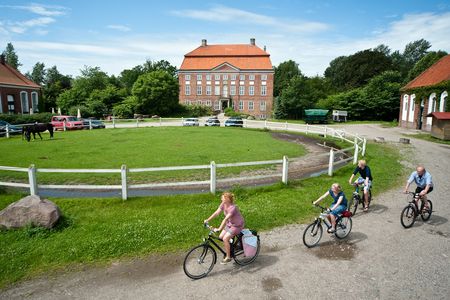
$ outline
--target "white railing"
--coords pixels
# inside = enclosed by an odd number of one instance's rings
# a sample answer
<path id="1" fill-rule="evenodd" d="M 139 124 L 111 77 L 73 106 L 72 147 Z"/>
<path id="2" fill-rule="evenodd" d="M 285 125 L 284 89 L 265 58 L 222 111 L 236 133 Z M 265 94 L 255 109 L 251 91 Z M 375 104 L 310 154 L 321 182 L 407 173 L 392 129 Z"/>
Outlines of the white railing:
<path id="1" fill-rule="evenodd" d="M 121 190 L 122 199 L 128 199 L 128 189 L 133 189 L 201 185 L 209 185 L 210 193 L 215 193 L 217 183 L 225 183 L 281 177 L 282 182 L 287 184 L 289 171 L 289 160 L 285 155 L 282 159 L 276 160 L 215 164 L 214 161 L 207 165 L 137 168 L 132 168 L 128 169 L 126 165 L 122 165 L 121 169 L 68 169 L 46 168 L 37 168 L 31 164 L 29 168 L 5 166 L 0 166 L 0 170 L 7 171 L 24 172 L 28 172 L 28 183 L 6 182 L 0 182 L 0 186 L 29 188 L 31 195 L 37 195 L 39 189 L 63 189 L 86 190 Z M 298 132 L 303 132 L 307 134 L 318 134 L 327 137 L 331 136 L 353 144 L 351 147 L 340 150 L 331 148 L 329 152 L 317 156 L 328 156 L 328 164 L 321 167 L 327 170 L 328 175 L 332 176 L 336 166 L 352 161 L 356 164 L 359 154 L 364 156 L 366 147 L 366 139 L 342 130 L 337 130 L 330 127 L 305 124 L 299 124 L 263 121 L 244 120 L 244 127 L 251 128 L 262 128 L 274 130 L 282 130 Z M 37 183 L 36 173 L 121 173 L 121 184 L 113 185 L 57 185 L 53 184 L 49 185 Z M 134 184 L 129 184 L 127 177 L 128 173 L 174 171 L 179 170 L 197 170 L 199 169 L 210 169 L 210 177 L 208 180 L 196 181 Z M 282 165 L 282 169 L 281 173 L 276 173 L 247 177 L 216 179 L 216 169 L 220 168 L 250 166 L 256 165 Z M 345 158 L 347 152 L 354 150 L 352 156 Z M 339 155 L 344 158 L 336 160 L 337 155 Z M 162 120 L 158 122 L 153 122 L 161 126 Z"/>

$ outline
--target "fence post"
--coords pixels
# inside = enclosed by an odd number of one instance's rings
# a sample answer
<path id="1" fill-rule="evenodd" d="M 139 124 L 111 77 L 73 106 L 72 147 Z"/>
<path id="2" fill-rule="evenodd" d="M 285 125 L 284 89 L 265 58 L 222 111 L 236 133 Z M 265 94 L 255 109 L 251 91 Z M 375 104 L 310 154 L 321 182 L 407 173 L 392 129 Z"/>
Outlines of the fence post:
<path id="1" fill-rule="evenodd" d="M 113 128 L 115 128 L 115 117 L 112 118 Z"/>
<path id="2" fill-rule="evenodd" d="M 162 125 L 162 120 L 160 116 L 159 121 L 160 128 Z"/>
<path id="3" fill-rule="evenodd" d="M 126 165 L 122 165 L 121 168 L 121 176 L 122 194 L 122 200 L 127 200 L 128 196 L 127 183 L 127 167 Z"/>
<path id="4" fill-rule="evenodd" d="M 328 175 L 331 176 L 333 175 L 333 169 L 334 157 L 334 153 L 333 149 L 330 149 L 329 164 L 328 171 Z"/>
<path id="5" fill-rule="evenodd" d="M 286 120 L 285 125 L 285 130 L 289 129 L 288 128 L 288 124 Z"/>
<path id="6" fill-rule="evenodd" d="M 267 129 L 267 120 L 264 120 L 264 129 Z"/>
<path id="7" fill-rule="evenodd" d="M 89 119 L 89 130 L 92 130 L 92 121 L 93 120 Z"/>
<path id="8" fill-rule="evenodd" d="M 365 156 L 366 148 L 366 138 L 364 138 L 363 141 L 362 152 L 362 156 Z"/>
<path id="9" fill-rule="evenodd" d="M 66 125 L 66 121 L 63 122 L 63 128 L 65 132 L 67 130 Z"/>
<path id="10" fill-rule="evenodd" d="M 288 175 L 289 163 L 288 158 L 287 156 L 283 156 L 282 176 L 282 182 L 285 184 L 289 183 L 288 182 Z"/>
<path id="11" fill-rule="evenodd" d="M 137 118 L 136 121 L 136 127 L 139 127 L 139 118 Z"/>
<path id="12" fill-rule="evenodd" d="M 325 132 L 324 137 L 327 138 L 327 127 L 325 124 Z"/>
<path id="13" fill-rule="evenodd" d="M 309 126 L 307 122 L 306 124 L 306 135 L 308 135 L 308 130 Z"/>
<path id="14" fill-rule="evenodd" d="M 358 159 L 358 155 L 359 147 L 357 143 L 355 143 L 355 149 L 354 153 L 353 164 L 356 164 Z"/>
<path id="15" fill-rule="evenodd" d="M 6 125 L 6 138 L 10 138 L 9 129 L 9 125 Z"/>
<path id="16" fill-rule="evenodd" d="M 37 189 L 36 173 L 36 169 L 34 164 L 31 164 L 29 167 L 28 172 L 30 191 L 30 195 L 37 195 L 38 190 Z"/>
<path id="17" fill-rule="evenodd" d="M 214 161 L 213 160 L 210 164 L 210 192 L 213 194 L 215 194 L 216 190 L 216 165 Z"/>

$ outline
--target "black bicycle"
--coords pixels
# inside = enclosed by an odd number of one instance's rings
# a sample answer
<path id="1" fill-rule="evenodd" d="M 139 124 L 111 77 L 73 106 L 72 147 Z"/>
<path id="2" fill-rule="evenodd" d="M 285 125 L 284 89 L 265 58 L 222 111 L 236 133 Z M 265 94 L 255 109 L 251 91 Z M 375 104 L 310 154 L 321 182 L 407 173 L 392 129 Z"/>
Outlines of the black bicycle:
<path id="1" fill-rule="evenodd" d="M 356 183 L 353 183 L 355 184 L 351 184 L 355 187 L 355 192 L 354 190 L 352 198 L 349 202 L 348 208 L 352 213 L 354 216 L 360 203 L 361 204 L 364 209 L 364 190 L 363 185 L 360 185 Z M 367 207 L 369 208 L 372 199 L 371 188 L 369 188 L 369 192 L 368 203 Z"/>
<path id="2" fill-rule="evenodd" d="M 219 250 L 225 258 L 226 254 L 225 250 L 215 241 L 222 241 L 212 227 L 205 223 L 205 228 L 209 229 L 208 237 L 205 238 L 203 243 L 191 249 L 187 254 L 184 260 L 183 267 L 185 274 L 192 279 L 200 279 L 206 276 L 210 273 L 217 261 L 217 253 L 215 249 Z M 246 256 L 244 250 L 243 242 L 242 239 L 244 234 L 240 233 L 231 240 L 231 256 L 238 265 L 247 265 L 256 260 L 260 250 L 260 239 L 256 231 L 250 230 L 257 239 L 256 251 L 254 255 L 250 256 Z"/>
<path id="3" fill-rule="evenodd" d="M 331 224 L 327 221 L 328 209 L 319 205 L 315 205 L 321 209 L 320 216 L 315 218 L 314 222 L 313 222 L 307 226 L 303 234 L 303 242 L 306 247 L 310 248 L 316 246 L 319 242 L 323 234 L 323 228 L 322 223 L 326 225 L 327 229 L 331 228 Z M 336 230 L 334 234 L 337 238 L 342 239 L 346 237 L 350 234 L 352 227 L 352 220 L 351 218 L 352 214 L 349 210 L 345 211 L 336 218 Z"/>
<path id="4" fill-rule="evenodd" d="M 407 194 L 408 194 L 409 202 L 407 206 L 403 208 L 400 218 L 401 223 L 404 228 L 409 228 L 413 226 L 418 215 L 420 215 L 423 221 L 427 221 L 431 218 L 432 210 L 433 206 L 431 200 L 427 199 L 426 206 L 422 196 L 418 193 L 408 191 Z M 420 210 L 417 203 L 420 200 Z"/>

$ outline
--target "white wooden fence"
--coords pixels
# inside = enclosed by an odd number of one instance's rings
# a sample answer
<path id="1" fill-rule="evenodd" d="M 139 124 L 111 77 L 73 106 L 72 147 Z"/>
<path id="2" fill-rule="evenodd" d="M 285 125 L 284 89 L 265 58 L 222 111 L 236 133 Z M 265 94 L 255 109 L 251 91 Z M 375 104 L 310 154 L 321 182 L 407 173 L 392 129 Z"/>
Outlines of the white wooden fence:
<path id="1" fill-rule="evenodd" d="M 128 198 L 128 189 L 135 189 L 165 187 L 177 187 L 199 185 L 209 185 L 210 193 L 215 193 L 217 183 L 235 182 L 280 177 L 282 182 L 287 184 L 289 171 L 289 160 L 285 155 L 282 159 L 276 160 L 244 162 L 221 164 L 217 164 L 213 161 L 206 165 L 177 166 L 167 167 L 135 168 L 128 168 L 125 164 L 119 169 L 69 169 L 37 168 L 31 164 L 29 168 L 5 166 L 0 166 L 0 170 L 18 172 L 28 172 L 28 183 L 6 182 L 0 182 L 0 186 L 29 188 L 31 195 L 37 195 L 40 189 L 59 189 L 82 190 L 120 190 L 123 201 Z M 353 144 L 348 148 L 340 150 L 331 148 L 329 152 L 324 154 L 329 156 L 328 169 L 328 175 L 332 176 L 336 165 L 341 165 L 350 161 L 356 164 L 359 155 L 365 156 L 366 139 L 362 138 L 350 133 L 325 126 L 319 126 L 304 124 L 298 124 L 262 121 L 253 121 L 245 120 L 244 126 L 250 128 L 264 128 L 274 130 L 279 130 L 301 132 L 308 134 L 322 134 L 324 137 L 331 136 Z M 38 184 L 36 176 L 36 173 L 121 173 L 121 184 L 113 185 L 58 185 Z M 195 170 L 198 169 L 210 169 L 210 180 L 198 181 L 134 184 L 129 184 L 127 178 L 128 173 L 151 172 L 157 172 L 181 170 Z M 272 174 L 238 178 L 229 178 L 217 179 L 216 174 L 216 169 L 220 168 L 261 165 L 281 165 L 281 174 Z M 336 155 L 346 153 L 354 149 L 353 156 L 336 161 Z"/>

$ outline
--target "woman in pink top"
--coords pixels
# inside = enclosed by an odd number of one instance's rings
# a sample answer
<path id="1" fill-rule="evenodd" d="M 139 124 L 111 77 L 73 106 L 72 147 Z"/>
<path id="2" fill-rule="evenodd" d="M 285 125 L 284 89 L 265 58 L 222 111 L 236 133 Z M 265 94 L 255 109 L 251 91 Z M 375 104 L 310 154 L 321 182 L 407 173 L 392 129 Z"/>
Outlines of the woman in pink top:
<path id="1" fill-rule="evenodd" d="M 208 219 L 204 220 L 205 223 L 207 223 L 212 219 L 216 217 L 223 211 L 225 216 L 219 227 L 214 230 L 217 231 L 221 231 L 219 237 L 224 241 L 224 247 L 226 251 L 226 256 L 220 264 L 226 264 L 231 261 L 230 239 L 237 235 L 244 227 L 244 220 L 238 208 L 234 203 L 234 195 L 229 192 L 224 192 L 221 197 L 221 203 L 219 207 Z"/>

